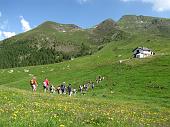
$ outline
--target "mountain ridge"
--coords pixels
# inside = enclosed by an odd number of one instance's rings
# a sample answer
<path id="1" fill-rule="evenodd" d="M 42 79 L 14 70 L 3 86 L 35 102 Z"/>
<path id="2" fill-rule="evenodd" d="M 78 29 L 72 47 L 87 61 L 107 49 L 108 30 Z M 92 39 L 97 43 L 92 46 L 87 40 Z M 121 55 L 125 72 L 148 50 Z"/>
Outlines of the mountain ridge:
<path id="1" fill-rule="evenodd" d="M 133 33 L 142 33 L 146 32 L 150 34 L 154 34 L 168 37 L 168 36 L 170 33 L 170 19 L 168 18 L 163 18 L 147 16 L 139 15 L 140 16 L 132 15 L 124 15 L 126 16 L 121 16 L 123 17 L 117 22 L 119 26 L 120 26 L 122 30 L 124 30 L 128 32 L 131 31 Z"/>
<path id="2" fill-rule="evenodd" d="M 116 39 L 118 29 L 114 26 L 115 22 L 111 21 L 112 20 L 106 21 L 101 23 L 97 28 L 89 30 L 90 29 L 83 29 L 76 25 L 72 24 L 64 24 L 56 23 L 51 21 L 47 21 L 41 24 L 37 27 L 31 30 L 13 37 L 3 40 L 1 44 L 0 57 L 3 59 L 0 63 L 0 68 L 16 67 L 21 66 L 25 66 L 54 63 L 58 62 L 62 62 L 64 60 L 69 60 L 73 58 L 82 56 L 86 55 L 90 55 L 96 52 L 101 49 L 104 45 L 112 40 Z M 110 29 L 109 23 L 110 24 L 112 24 L 113 28 L 114 29 Z M 103 36 L 104 31 L 106 34 Z M 115 37 L 111 37 L 113 34 Z"/>

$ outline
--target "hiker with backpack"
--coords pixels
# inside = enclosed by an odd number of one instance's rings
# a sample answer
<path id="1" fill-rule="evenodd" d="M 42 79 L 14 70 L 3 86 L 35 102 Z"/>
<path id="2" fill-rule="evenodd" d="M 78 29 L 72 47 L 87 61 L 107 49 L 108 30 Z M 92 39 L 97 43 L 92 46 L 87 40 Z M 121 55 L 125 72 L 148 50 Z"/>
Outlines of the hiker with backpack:
<path id="1" fill-rule="evenodd" d="M 46 77 L 43 83 L 44 91 L 45 93 L 49 88 L 49 81 Z"/>
<path id="2" fill-rule="evenodd" d="M 34 92 L 36 92 L 36 89 L 38 85 L 36 79 L 36 77 L 34 77 L 30 80 L 30 84 L 32 88 L 33 93 Z"/>
<path id="3" fill-rule="evenodd" d="M 49 90 L 49 81 L 46 77 L 44 82 L 46 82 L 46 89 Z"/>
<path id="4" fill-rule="evenodd" d="M 56 89 L 59 95 L 60 93 L 61 95 L 61 86 L 57 86 L 59 87 L 56 87 Z"/>
<path id="5" fill-rule="evenodd" d="M 51 93 L 55 93 L 56 90 L 54 86 L 52 84 L 50 87 L 50 91 Z"/>
<path id="6" fill-rule="evenodd" d="M 61 89 L 62 94 L 66 93 L 65 92 L 65 82 L 63 82 L 60 87 Z"/>

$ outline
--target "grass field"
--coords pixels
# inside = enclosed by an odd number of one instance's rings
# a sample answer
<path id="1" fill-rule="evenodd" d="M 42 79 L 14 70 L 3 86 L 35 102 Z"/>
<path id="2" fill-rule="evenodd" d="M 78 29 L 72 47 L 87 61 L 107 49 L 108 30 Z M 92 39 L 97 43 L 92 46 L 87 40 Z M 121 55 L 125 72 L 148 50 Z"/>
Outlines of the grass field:
<path id="1" fill-rule="evenodd" d="M 131 127 L 146 126 L 170 127 L 170 72 L 170 39 L 152 36 L 142 35 L 138 36 L 134 35 L 127 40 L 112 42 L 107 45 L 101 50 L 94 55 L 77 58 L 71 61 L 66 61 L 62 63 L 48 65 L 28 67 L 6 69 L 0 70 L 0 83 L 1 87 L 0 92 L 0 101 L 1 99 L 0 108 L 0 126 L 58 126 L 63 127 L 72 126 L 85 126 L 89 127 L 96 126 L 110 127 L 115 126 L 127 126 Z M 57 86 L 64 81 L 68 84 L 71 83 L 74 88 L 78 88 L 79 84 L 84 84 L 90 80 L 95 81 L 96 77 L 100 75 L 106 77 L 100 84 L 96 85 L 94 91 L 90 90 L 84 95 L 78 94 L 75 96 L 61 95 L 55 94 L 43 93 L 42 83 L 45 77 L 47 77 L 53 85 Z M 155 56 L 144 59 L 132 59 L 132 50 L 138 46 L 144 46 L 152 49 L 156 54 Z M 36 76 L 39 84 L 37 93 L 32 93 L 29 82 L 33 75 Z M 125 60 L 120 65 L 119 60 Z"/>

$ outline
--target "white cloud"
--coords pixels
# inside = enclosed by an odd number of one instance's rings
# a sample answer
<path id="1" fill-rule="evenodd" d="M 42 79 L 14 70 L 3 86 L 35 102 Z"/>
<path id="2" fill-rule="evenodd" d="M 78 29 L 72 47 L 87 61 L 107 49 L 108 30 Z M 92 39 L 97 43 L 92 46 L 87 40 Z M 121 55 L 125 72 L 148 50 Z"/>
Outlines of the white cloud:
<path id="1" fill-rule="evenodd" d="M 25 32 L 30 30 L 31 28 L 28 21 L 23 18 L 25 17 L 21 16 L 20 17 L 21 20 L 20 20 L 22 27 L 23 31 Z"/>
<path id="2" fill-rule="evenodd" d="M 0 29 L 0 41 L 6 38 L 9 38 L 16 35 L 16 33 L 14 32 L 9 32 L 1 31 Z"/>
<path id="3" fill-rule="evenodd" d="M 135 1 L 136 2 L 140 2 L 152 4 L 152 9 L 158 12 L 170 11 L 170 0 L 122 0 L 120 1 L 127 2 L 131 2 Z"/>
<path id="4" fill-rule="evenodd" d="M 2 35 L 6 38 L 8 38 L 16 35 L 16 33 L 14 32 L 1 32 L 1 36 Z"/>
<path id="5" fill-rule="evenodd" d="M 2 12 L 0 10 L 0 17 L 2 17 Z"/>

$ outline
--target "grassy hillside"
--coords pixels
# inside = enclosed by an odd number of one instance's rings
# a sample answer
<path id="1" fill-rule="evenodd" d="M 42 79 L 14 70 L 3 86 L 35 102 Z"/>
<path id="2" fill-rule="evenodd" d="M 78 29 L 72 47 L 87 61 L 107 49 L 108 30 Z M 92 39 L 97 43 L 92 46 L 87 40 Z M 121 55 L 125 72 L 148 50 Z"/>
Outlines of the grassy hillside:
<path id="1" fill-rule="evenodd" d="M 140 33 L 147 32 L 149 34 L 153 34 L 161 36 L 169 37 L 170 33 L 170 19 L 155 17 L 145 16 L 139 15 L 141 16 L 131 15 L 126 15 L 122 17 L 118 22 L 118 24 L 121 28 L 122 29 L 129 32 L 136 33 Z"/>
<path id="2" fill-rule="evenodd" d="M 90 39 L 94 40 L 92 41 L 99 43 L 97 44 L 103 43 L 107 43 L 111 41 L 112 40 L 119 40 L 126 39 L 129 35 L 130 34 L 123 32 L 125 31 L 120 30 L 120 28 L 117 23 L 116 21 L 115 23 L 115 21 L 111 19 L 108 19 L 95 26 L 95 28 L 91 29 L 91 34 Z"/>
<path id="3" fill-rule="evenodd" d="M 104 45 L 112 40 L 119 40 L 124 38 L 126 34 L 120 30 L 116 28 L 114 21 L 104 21 L 104 24 L 99 24 L 97 28 L 87 29 L 83 29 L 73 24 L 61 24 L 49 21 L 47 21 L 40 25 L 36 28 L 30 31 L 23 33 L 11 38 L 4 40 L 0 43 L 0 56 L 2 60 L 0 62 L 0 68 L 6 68 L 26 66 L 36 65 L 40 65 L 53 63 L 57 63 L 74 58 L 81 56 L 89 55 L 94 53 L 101 49 Z"/>
<path id="4" fill-rule="evenodd" d="M 125 40 L 119 41 L 114 41 L 108 44 L 100 51 L 90 56 L 86 56 L 69 61 L 66 61 L 62 63 L 46 65 L 19 68 L 5 69 L 0 69 L 1 101 L 2 99 L 0 114 L 1 118 L 0 122 L 2 126 L 43 126 L 103 126 L 156 126 L 161 127 L 163 126 L 168 127 L 170 124 L 170 89 L 169 85 L 170 73 L 170 49 L 170 39 L 168 38 L 141 34 L 143 35 L 134 35 Z M 83 95 L 78 94 L 74 97 L 62 96 L 55 94 L 46 94 L 42 93 L 42 82 L 46 76 L 55 87 L 64 81 L 72 84 L 72 87 L 77 88 L 81 84 L 87 83 L 90 80 L 94 81 L 98 75 L 104 76 L 106 78 L 100 84 L 96 84 L 95 91 L 89 90 L 87 94 Z M 155 56 L 144 59 L 132 59 L 132 50 L 138 46 L 143 46 L 152 49 L 156 54 Z M 33 75 L 35 75 L 39 83 L 37 94 L 32 94 L 29 82 Z M 120 65 L 119 60 L 124 60 Z M 6 121 L 10 118 L 10 122 Z"/>
<path id="5" fill-rule="evenodd" d="M 59 24 L 52 22 L 46 22 L 34 29 L 25 33 L 23 33 L 14 37 L 4 40 L 1 45 L 0 51 L 0 55 L 2 59 L 0 63 L 0 68 L 5 68 L 23 66 L 36 65 L 60 62 L 64 60 L 68 60 L 72 57 L 76 57 L 84 55 L 91 54 L 98 47 L 95 45 L 90 45 L 86 36 L 87 32 L 81 30 L 73 25 L 65 25 Z M 68 30 L 70 31 L 65 31 Z"/>

